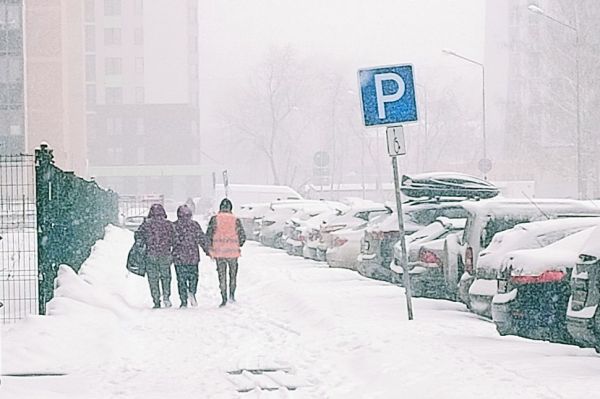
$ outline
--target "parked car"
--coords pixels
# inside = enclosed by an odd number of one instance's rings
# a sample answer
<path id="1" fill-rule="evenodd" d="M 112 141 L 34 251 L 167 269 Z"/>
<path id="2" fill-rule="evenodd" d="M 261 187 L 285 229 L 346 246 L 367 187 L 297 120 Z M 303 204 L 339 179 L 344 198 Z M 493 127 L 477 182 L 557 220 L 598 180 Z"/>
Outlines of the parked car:
<path id="1" fill-rule="evenodd" d="M 145 217 L 140 215 L 138 216 L 129 216 L 125 218 L 123 223 L 123 227 L 131 231 L 137 231 L 138 229 L 145 219 Z"/>
<path id="2" fill-rule="evenodd" d="M 448 235 L 463 233 L 466 218 L 453 219 L 445 217 L 439 217 L 435 221 L 414 233 L 406 237 L 409 276 L 411 280 L 411 286 L 414 296 L 443 297 L 445 293 L 444 286 L 442 253 L 444 240 Z M 395 274 L 394 281 L 402 285 L 404 271 L 401 265 L 402 251 L 401 242 L 397 241 L 393 248 L 394 259 L 390 267 Z"/>
<path id="3" fill-rule="evenodd" d="M 361 225 L 375 218 L 380 215 L 392 213 L 392 209 L 382 204 L 374 203 L 362 204 L 351 208 L 339 216 L 333 217 L 327 220 L 326 223 L 322 224 L 318 234 L 318 243 L 316 247 L 316 254 L 317 260 L 326 260 L 326 256 L 327 250 L 333 245 L 333 236 L 332 234 L 343 229 L 347 229 Z"/>
<path id="4" fill-rule="evenodd" d="M 596 228 L 587 241 L 581 251 L 572 274 L 571 285 L 571 294 L 568 305 L 566 319 L 567 329 L 574 341 L 580 346 L 595 348 L 600 354 L 600 247 L 600 228 Z"/>
<path id="5" fill-rule="evenodd" d="M 507 253 L 516 250 L 541 248 L 560 240 L 565 237 L 596 225 L 600 224 L 600 218 L 585 217 L 583 218 L 565 218 L 518 224 L 512 228 L 495 234 L 490 244 L 479 253 L 475 274 L 475 278 L 469 289 L 469 298 L 468 302 L 470 310 L 483 316 L 491 318 L 491 307 L 492 299 L 498 291 L 497 276 L 501 268 L 501 264 Z"/>
<path id="6" fill-rule="evenodd" d="M 385 216 L 375 217 L 371 222 L 366 222 L 351 228 L 343 229 L 331 234 L 331 243 L 326 252 L 326 261 L 330 267 L 345 268 L 353 270 L 357 270 L 358 266 L 358 262 L 357 258 L 360 253 L 361 240 L 364 234 L 364 231 L 370 223 L 376 223 L 377 219 Z"/>
<path id="7" fill-rule="evenodd" d="M 282 238 L 284 242 L 284 248 L 289 255 L 302 256 L 305 243 L 307 239 L 307 230 L 317 221 L 326 219 L 331 215 L 341 215 L 345 209 L 342 205 L 333 209 L 311 208 L 299 210 L 294 216 L 285 222 L 283 237 Z"/>
<path id="8" fill-rule="evenodd" d="M 509 252 L 504 259 L 498 278 L 498 294 L 494 297 L 492 305 L 492 316 L 500 335 L 510 334 L 556 342 L 570 343 L 571 339 L 568 333 L 566 323 L 567 304 L 570 296 L 570 277 L 582 249 L 596 227 L 590 227 L 582 231 L 570 235 L 543 248 L 520 250 Z"/>
<path id="9" fill-rule="evenodd" d="M 316 213 L 330 209 L 336 209 L 344 206 L 336 202 L 326 201 L 304 200 L 293 200 L 291 201 L 282 201 L 271 203 L 269 210 L 257 223 L 259 234 L 259 241 L 264 245 L 276 248 L 283 249 L 285 242 L 283 238 L 285 222 L 296 215 L 299 212 L 304 212 L 308 209 L 312 209 Z"/>
<path id="10" fill-rule="evenodd" d="M 447 262 L 445 270 L 446 288 L 450 297 L 458 296 L 461 301 L 469 305 L 469 290 L 474 279 L 480 252 L 489 245 L 495 234 L 504 231 L 522 223 L 573 216 L 600 216 L 600 208 L 591 202 L 565 199 L 537 199 L 533 200 L 493 198 L 479 201 L 465 201 L 461 203 L 467 212 L 467 223 L 462 237 L 449 236 L 445 242 L 444 256 Z"/>
<path id="11" fill-rule="evenodd" d="M 250 203 L 248 204 L 242 204 L 236 214 L 242 225 L 244 229 L 247 239 L 257 241 L 258 237 L 255 230 L 255 220 L 264 216 L 269 209 L 271 203 Z"/>
<path id="12" fill-rule="evenodd" d="M 390 265 L 393 259 L 393 246 L 400 237 L 397 215 L 394 211 L 379 223 L 366 229 L 361 242 L 361 252 L 358 259 L 359 263 L 358 272 L 368 277 L 390 281 L 394 278 Z M 439 217 L 445 216 L 451 218 L 466 218 L 467 213 L 461 205 L 462 201 L 454 200 L 442 201 L 441 200 L 410 201 L 403 205 L 405 235 L 410 235 L 436 220 Z"/>

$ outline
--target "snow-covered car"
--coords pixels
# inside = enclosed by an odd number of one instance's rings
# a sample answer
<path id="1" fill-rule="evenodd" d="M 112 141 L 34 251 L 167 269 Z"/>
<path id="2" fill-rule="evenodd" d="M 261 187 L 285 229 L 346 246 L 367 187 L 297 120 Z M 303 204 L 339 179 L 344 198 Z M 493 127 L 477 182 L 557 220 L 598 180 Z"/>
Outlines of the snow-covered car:
<path id="1" fill-rule="evenodd" d="M 401 192 L 407 196 L 412 197 L 426 197 L 430 198 L 441 197 L 455 197 L 476 198 L 485 199 L 497 196 L 500 192 L 499 188 L 488 181 L 472 176 L 460 173 L 450 172 L 432 172 L 409 176 L 404 175 L 401 180 Z"/>
<path id="2" fill-rule="evenodd" d="M 368 223 L 364 223 L 350 228 L 337 231 L 331 235 L 331 243 L 326 252 L 326 260 L 329 266 L 330 267 L 345 268 L 353 270 L 357 270 L 358 264 L 357 258 L 360 253 L 361 238 L 363 237 L 364 231 L 367 227 Z"/>
<path id="3" fill-rule="evenodd" d="M 600 353 L 600 240 L 600 228 L 596 228 L 581 251 L 571 279 L 571 293 L 567 310 L 567 328 L 573 340 L 579 345 L 585 347 L 593 347 Z"/>
<path id="4" fill-rule="evenodd" d="M 600 227 L 595 226 L 575 233 L 542 248 L 518 250 L 507 253 L 502 262 L 502 268 L 498 275 L 498 293 L 494 297 L 492 303 L 492 317 L 498 331 L 502 335 L 508 334 L 566 343 L 570 343 L 571 339 L 568 333 L 566 323 L 567 304 L 570 296 L 570 276 L 584 246 L 593 231 Z"/>
<path id="5" fill-rule="evenodd" d="M 284 229 L 286 221 L 298 214 L 314 212 L 315 214 L 332 209 L 337 209 L 345 205 L 336 202 L 328 201 L 304 200 L 294 200 L 292 201 L 283 201 L 270 204 L 269 210 L 259 222 L 259 241 L 264 245 L 273 247 L 283 249 L 285 241 L 283 240 Z"/>
<path id="6" fill-rule="evenodd" d="M 145 219 L 145 217 L 140 215 L 141 216 L 129 216 L 125 218 L 123 223 L 123 227 L 131 231 L 132 231 L 136 232 Z"/>
<path id="7" fill-rule="evenodd" d="M 385 205 L 372 202 L 373 203 L 362 203 L 349 209 L 345 212 L 338 216 L 332 217 L 322 224 L 318 234 L 318 242 L 316 246 L 316 260 L 326 260 L 326 251 L 332 246 L 333 240 L 332 234 L 343 229 L 347 229 L 362 225 L 366 222 L 384 214 L 388 214 L 393 211 Z"/>
<path id="8" fill-rule="evenodd" d="M 600 224 L 600 218 L 588 217 L 580 218 L 562 218 L 519 224 L 512 228 L 495 234 L 490 244 L 479 253 L 475 274 L 475 278 L 469 289 L 469 298 L 468 302 L 470 310 L 485 317 L 491 317 L 491 302 L 498 289 L 497 282 L 497 275 L 501 268 L 501 264 L 506 254 L 511 251 L 523 249 L 533 249 L 547 246 L 567 236 L 578 232 L 592 226 Z"/>
<path id="9" fill-rule="evenodd" d="M 332 209 L 325 209 L 321 207 L 310 207 L 299 210 L 294 216 L 285 222 L 284 231 L 282 238 L 284 244 L 284 248 L 289 255 L 303 256 L 303 250 L 307 237 L 307 231 L 316 223 L 321 220 L 327 219 L 331 215 L 339 215 L 347 208 L 341 204 Z"/>
<path id="10" fill-rule="evenodd" d="M 459 234 L 464 230 L 466 218 L 453 219 L 439 216 L 435 221 L 407 237 L 406 242 L 409 274 L 411 281 L 411 287 L 415 296 L 443 297 L 444 292 L 443 265 L 443 260 L 442 256 L 444 239 L 451 234 Z M 403 275 L 404 271 L 401 265 L 402 251 L 401 242 L 397 241 L 393 248 L 394 258 L 390 268 L 397 275 L 395 281 L 403 285 Z"/>
<path id="11" fill-rule="evenodd" d="M 469 306 L 469 289 L 475 278 L 475 272 L 479 258 L 479 253 L 490 244 L 495 234 L 512 228 L 518 224 L 536 221 L 576 216 L 600 216 L 600 208 L 591 202 L 566 199 L 537 199 L 533 200 L 495 198 L 481 201 L 463 201 L 462 205 L 468 213 L 466 226 L 462 237 L 451 236 L 446 239 L 445 243 L 444 258 L 448 261 L 445 270 L 446 288 L 450 297 L 458 296 L 461 301 Z"/>
<path id="12" fill-rule="evenodd" d="M 378 224 L 371 226 L 366 229 L 361 242 L 361 252 L 358 259 L 359 263 L 358 271 L 365 276 L 392 282 L 394 275 L 390 268 L 393 257 L 393 245 L 399 240 L 400 236 L 397 215 L 394 211 Z M 466 212 L 459 201 L 449 201 L 427 200 L 425 201 L 413 201 L 403 204 L 405 234 L 408 236 L 433 222 L 440 217 L 457 218 L 466 218 Z"/>
<path id="13" fill-rule="evenodd" d="M 271 203 L 251 203 L 247 204 L 242 204 L 237 212 L 235 213 L 237 218 L 239 219 L 244 229 L 247 239 L 257 241 L 258 237 L 255 230 L 255 220 L 263 217 L 265 213 L 269 210 Z"/>

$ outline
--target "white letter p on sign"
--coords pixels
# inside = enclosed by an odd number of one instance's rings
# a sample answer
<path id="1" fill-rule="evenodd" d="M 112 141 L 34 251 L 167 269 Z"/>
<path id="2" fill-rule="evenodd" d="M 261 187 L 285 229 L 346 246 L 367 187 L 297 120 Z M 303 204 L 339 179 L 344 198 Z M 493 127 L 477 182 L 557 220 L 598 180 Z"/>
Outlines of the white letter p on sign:
<path id="1" fill-rule="evenodd" d="M 405 91 L 405 85 L 403 80 L 400 75 L 393 73 L 383 73 L 374 75 L 375 81 L 375 85 L 377 101 L 379 119 L 386 119 L 385 103 L 393 102 L 399 100 L 404 95 Z M 396 92 L 388 94 L 383 94 L 383 81 L 391 81 L 397 82 L 398 88 Z"/>

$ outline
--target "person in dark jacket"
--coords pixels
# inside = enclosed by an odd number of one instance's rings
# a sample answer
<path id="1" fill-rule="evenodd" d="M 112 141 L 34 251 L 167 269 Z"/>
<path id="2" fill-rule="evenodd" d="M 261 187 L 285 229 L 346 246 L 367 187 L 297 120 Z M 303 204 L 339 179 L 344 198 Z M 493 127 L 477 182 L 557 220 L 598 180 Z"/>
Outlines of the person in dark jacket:
<path id="1" fill-rule="evenodd" d="M 173 223 L 174 229 L 173 258 L 177 278 L 178 290 L 181 302 L 180 307 L 187 307 L 188 298 L 192 306 L 197 306 L 197 301 L 195 295 L 197 291 L 198 277 L 198 265 L 200 260 L 199 245 L 207 255 L 209 251 L 208 240 L 201 227 L 198 222 L 192 220 L 192 212 L 187 205 L 181 205 L 177 211 L 177 221 Z"/>
<path id="2" fill-rule="evenodd" d="M 241 254 L 240 248 L 245 242 L 246 238 L 244 230 L 240 221 L 232 213 L 232 204 L 230 200 L 226 198 L 221 201 L 219 213 L 210 219 L 207 229 L 207 234 L 210 245 L 210 256 L 216 260 L 220 289 L 222 298 L 221 307 L 226 305 L 228 299 L 227 292 L 227 270 L 229 267 L 229 299 L 235 302 L 235 295 L 238 265 L 238 259 Z"/>
<path id="3" fill-rule="evenodd" d="M 167 220 L 167 215 L 162 205 L 157 203 L 151 206 L 148 216 L 140 226 L 138 230 L 140 239 L 143 241 L 146 249 L 146 271 L 150 288 L 151 295 L 154 303 L 154 308 L 161 308 L 161 287 L 162 291 L 163 306 L 167 307 L 171 307 L 170 296 L 171 272 L 172 255 L 171 254 L 174 238 L 174 230 L 171 222 Z"/>

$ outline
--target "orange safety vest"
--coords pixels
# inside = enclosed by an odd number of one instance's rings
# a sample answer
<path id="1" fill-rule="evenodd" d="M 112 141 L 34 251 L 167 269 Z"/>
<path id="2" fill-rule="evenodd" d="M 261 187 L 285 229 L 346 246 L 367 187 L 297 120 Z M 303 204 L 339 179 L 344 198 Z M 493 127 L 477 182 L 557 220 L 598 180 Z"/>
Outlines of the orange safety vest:
<path id="1" fill-rule="evenodd" d="M 236 229 L 236 222 L 237 218 L 231 213 L 220 212 L 216 216 L 216 226 L 212 240 L 212 245 L 210 249 L 210 253 L 213 258 L 238 258 L 241 254 L 238 236 Z"/>

